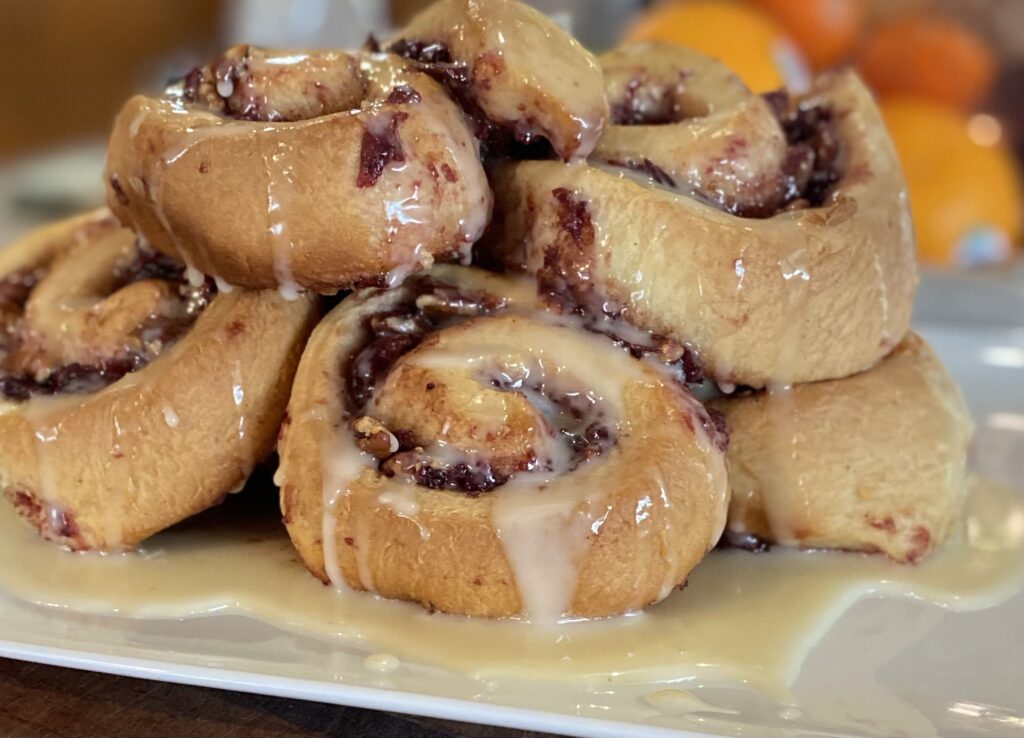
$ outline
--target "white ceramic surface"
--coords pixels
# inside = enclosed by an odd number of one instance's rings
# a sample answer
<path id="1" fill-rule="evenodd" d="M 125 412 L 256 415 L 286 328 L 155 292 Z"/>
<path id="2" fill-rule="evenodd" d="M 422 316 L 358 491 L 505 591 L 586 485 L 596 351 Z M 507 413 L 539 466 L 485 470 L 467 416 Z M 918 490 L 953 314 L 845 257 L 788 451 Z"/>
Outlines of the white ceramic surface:
<path id="1" fill-rule="evenodd" d="M 228 614 L 174 621 L 142 620 L 95 616 L 22 604 L 0 592 L 0 655 L 52 664 L 156 679 L 583 736 L 742 735 L 1024 735 L 1024 593 L 988 611 L 956 613 L 913 601 L 870 599 L 854 605 L 811 652 L 793 689 L 800 711 L 786 711 L 737 689 L 690 683 L 679 685 L 715 705 L 735 709 L 738 714 L 707 713 L 674 715 L 652 708 L 635 690 L 532 683 L 486 683 L 424 665 L 405 663 L 387 674 L 367 669 L 362 660 L 375 650 L 371 644 L 325 649 L 322 642 L 283 632 L 259 622 Z M 965 390 L 979 426 L 973 457 L 974 468 L 1021 490 L 1024 485 L 1024 328 L 1007 327 L 1006 314 L 983 322 L 930 322 L 927 313 L 918 319 L 918 328 L 931 342 Z"/>

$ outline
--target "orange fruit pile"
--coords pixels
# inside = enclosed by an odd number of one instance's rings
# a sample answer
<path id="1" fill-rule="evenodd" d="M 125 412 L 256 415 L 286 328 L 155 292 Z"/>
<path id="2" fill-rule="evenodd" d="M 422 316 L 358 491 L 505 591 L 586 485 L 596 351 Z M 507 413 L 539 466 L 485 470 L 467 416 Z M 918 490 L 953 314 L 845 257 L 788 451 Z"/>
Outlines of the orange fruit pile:
<path id="1" fill-rule="evenodd" d="M 687 46 L 725 63 L 755 92 L 764 92 L 781 88 L 790 75 L 806 75 L 805 64 L 798 52 L 781 27 L 768 16 L 740 3 L 717 0 L 695 0 L 691 2 L 668 2 L 657 5 L 639 17 L 626 33 L 624 41 L 658 40 Z"/>
<path id="2" fill-rule="evenodd" d="M 919 255 L 921 261 L 950 266 L 969 266 L 999 262 L 1008 258 L 1021 238 L 1024 219 L 1024 194 L 1016 161 L 1000 139 L 998 121 L 988 116 L 969 116 L 928 101 L 906 97 L 897 97 L 881 101 L 882 113 L 899 156 L 906 178 Z"/>
<path id="3" fill-rule="evenodd" d="M 806 57 L 812 68 L 821 69 L 840 63 L 849 57 L 860 40 L 867 20 L 867 0 L 748 0 L 751 4 L 761 9 L 776 20 L 794 40 Z"/>
<path id="4" fill-rule="evenodd" d="M 858 69 L 871 87 L 881 96 L 897 94 L 918 96 L 960 110 L 972 109 L 984 100 L 991 91 L 997 67 L 994 55 L 981 39 L 959 24 L 940 17 L 915 14 L 879 24 L 866 39 L 857 60 Z"/>

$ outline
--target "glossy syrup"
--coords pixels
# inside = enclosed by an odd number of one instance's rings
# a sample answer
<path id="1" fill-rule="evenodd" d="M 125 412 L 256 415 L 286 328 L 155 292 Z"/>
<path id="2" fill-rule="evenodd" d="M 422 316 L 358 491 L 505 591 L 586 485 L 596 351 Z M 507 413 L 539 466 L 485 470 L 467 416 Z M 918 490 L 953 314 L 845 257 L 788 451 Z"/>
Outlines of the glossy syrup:
<path id="1" fill-rule="evenodd" d="M 44 542 L 16 520 L 8 505 L 0 506 L 0 560 L 19 564 L 0 568 L 0 588 L 27 602 L 127 618 L 168 619 L 233 613 L 247 615 L 287 631 L 324 640 L 326 648 L 377 651 L 404 663 L 432 664 L 488 681 L 507 677 L 586 684 L 605 683 L 646 687 L 653 703 L 667 702 L 670 712 L 687 709 L 685 696 L 658 693 L 669 684 L 692 678 L 703 684 L 741 684 L 784 701 L 809 649 L 853 602 L 864 596 L 912 598 L 952 610 L 982 609 L 1006 600 L 1024 585 L 1024 497 L 988 482 L 973 479 L 964 523 L 957 537 L 919 566 L 898 565 L 878 556 L 830 552 L 801 552 L 778 548 L 760 555 L 734 549 L 715 550 L 693 571 L 687 588 L 644 612 L 601 621 L 569 622 L 542 628 L 515 621 L 492 621 L 428 613 L 416 606 L 354 592 L 339 593 L 310 576 L 300 564 L 278 519 L 274 490 L 254 487 L 217 509 L 156 536 L 135 553 L 116 555 L 71 554 Z"/>

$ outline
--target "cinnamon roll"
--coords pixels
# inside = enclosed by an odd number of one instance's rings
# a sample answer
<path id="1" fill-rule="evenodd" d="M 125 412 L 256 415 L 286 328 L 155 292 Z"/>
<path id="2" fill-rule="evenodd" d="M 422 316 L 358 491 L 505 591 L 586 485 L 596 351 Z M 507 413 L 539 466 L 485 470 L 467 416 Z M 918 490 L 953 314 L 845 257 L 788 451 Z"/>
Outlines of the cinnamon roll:
<path id="1" fill-rule="evenodd" d="M 274 292 L 218 292 L 211 281 L 187 282 L 184 266 L 146 246 L 104 210 L 50 226 L 29 236 L 0 253 L 0 488 L 18 512 L 44 536 L 74 549 L 121 550 L 214 503 L 243 484 L 254 464 L 272 451 L 294 369 L 318 310 L 311 297 L 288 302 Z"/>
<path id="2" fill-rule="evenodd" d="M 490 149 L 507 150 L 510 144 L 529 145 L 543 139 L 561 159 L 585 158 L 593 149 L 608 118 L 608 105 L 602 87 L 602 75 L 594 57 L 569 35 L 536 10 L 516 0 L 438 0 L 413 18 L 386 48 L 409 59 L 442 82 L 475 123 L 477 134 Z"/>
<path id="3" fill-rule="evenodd" d="M 842 72 L 818 79 L 807 96 L 756 98 L 718 64 L 687 51 L 645 45 L 613 52 L 604 58 L 614 121 L 587 164 L 564 165 L 539 161 L 509 163 L 495 171 L 496 218 L 480 251 L 490 262 L 536 275 L 540 289 L 571 311 L 609 314 L 689 346 L 711 380 L 757 387 L 844 377 L 874 366 L 907 332 L 916 277 L 906 193 L 895 155 L 871 96 L 853 72 Z"/>
<path id="4" fill-rule="evenodd" d="M 656 602 L 685 581 L 688 573 L 720 536 L 727 504 L 723 426 L 685 389 L 676 372 L 653 358 L 635 359 L 623 341 L 541 308 L 532 285 L 462 266 L 436 269 L 393 290 L 356 291 L 318 325 L 300 363 L 279 446 L 281 462 L 277 477 L 285 523 L 304 564 L 322 581 L 414 601 L 445 612 L 493 617 L 524 616 L 533 620 L 614 614 Z"/>
<path id="5" fill-rule="evenodd" d="M 797 176 L 814 173 L 825 174 L 831 162 L 823 159 L 838 154 L 835 140 L 813 148 L 805 143 L 789 148 L 786 135 L 768 100 L 752 93 L 724 64 L 687 48 L 667 43 L 651 42 L 623 46 L 600 57 L 611 108 L 611 125 L 599 141 L 590 161 L 640 172 L 658 183 L 734 214 L 755 217 L 771 215 L 780 210 L 787 196 L 794 197 L 806 187 Z M 831 127 L 822 127 L 821 134 L 831 136 Z M 807 199 L 818 200 L 814 193 Z"/>
<path id="6" fill-rule="evenodd" d="M 832 548 L 883 553 L 900 562 L 916 562 L 942 543 L 954 526 L 964 494 L 965 460 L 973 425 L 959 390 L 926 343 L 912 332 L 875 368 L 852 377 L 718 399 L 710 404 L 725 414 L 731 434 L 727 462 L 732 493 L 726 539 L 743 546 L 767 542 L 807 548 Z"/>
<path id="7" fill-rule="evenodd" d="M 472 132 L 462 114 L 438 83 L 393 55 L 355 55 L 334 51 L 278 52 L 239 45 L 205 68 L 196 68 L 159 100 L 136 95 L 119 112 L 110 140 L 106 172 L 108 203 L 116 215 L 144 235 L 156 248 L 230 284 L 253 288 L 280 288 L 288 294 L 301 288 L 329 293 L 358 284 L 392 284 L 439 258 L 456 259 L 478 238 L 490 214 L 491 196 Z"/>

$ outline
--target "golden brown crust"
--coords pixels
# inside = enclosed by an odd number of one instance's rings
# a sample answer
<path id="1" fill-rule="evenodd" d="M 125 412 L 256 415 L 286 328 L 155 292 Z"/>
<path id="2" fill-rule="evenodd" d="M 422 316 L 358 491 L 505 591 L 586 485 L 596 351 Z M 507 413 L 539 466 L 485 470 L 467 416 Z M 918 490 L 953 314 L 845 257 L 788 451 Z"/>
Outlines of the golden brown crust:
<path id="1" fill-rule="evenodd" d="M 765 392 L 711 401 L 726 417 L 731 431 L 727 458 L 732 492 L 728 528 L 733 533 L 806 548 L 835 548 L 862 551 L 881 551 L 897 561 L 915 562 L 937 547 L 953 529 L 963 499 L 966 453 L 973 426 L 959 390 L 923 339 L 911 333 L 879 366 L 850 378 L 802 385 L 772 393 Z"/>
<path id="2" fill-rule="evenodd" d="M 434 408 L 454 417 L 438 432 L 428 414 L 420 416 L 418 434 L 430 429 L 448 444 L 463 443 L 465 426 L 451 400 L 470 398 L 470 407 L 488 406 L 488 395 L 499 394 L 472 374 L 475 349 L 513 363 L 534 351 L 543 351 L 548 374 L 565 361 L 564 373 L 584 386 L 594 372 L 628 372 L 619 401 L 603 395 L 625 424 L 616 425 L 617 442 L 597 458 L 551 479 L 548 493 L 535 491 L 527 474 L 476 496 L 448 489 L 432 489 L 388 479 L 364 459 L 352 465 L 350 416 L 343 408 L 345 358 L 365 342 L 367 316 L 391 309 L 403 299 L 397 291 L 357 293 L 333 310 L 315 330 L 299 367 L 279 448 L 281 503 L 288 531 L 306 566 L 324 582 L 339 576 L 349 586 L 417 602 L 447 612 L 494 617 L 522 615 L 532 583 L 528 567 L 514 560 L 525 551 L 509 526 L 529 524 L 507 507 L 525 499 L 526 509 L 543 510 L 543 504 L 564 504 L 565 519 L 534 544 L 548 545 L 564 536 L 571 579 L 567 612 L 583 616 L 610 615 L 656 602 L 678 585 L 718 537 L 724 496 L 724 468 L 704 426 L 709 417 L 688 393 L 647 364 L 633 359 L 604 339 L 526 311 L 534 299 L 509 280 L 474 270 L 451 268 L 444 275 L 462 288 L 483 289 L 502 296 L 516 295 L 509 311 L 475 318 L 438 331 L 399 360 L 377 392 L 372 406 L 392 430 L 397 427 L 380 397 L 394 391 L 422 405 L 417 393 L 446 395 Z M 511 415 L 520 432 L 491 437 L 498 448 L 530 446 L 542 462 L 545 416 L 532 408 L 532 422 Z M 429 372 L 429 384 L 414 386 L 401 377 L 406 367 Z M 479 413 L 477 423 L 486 429 L 506 419 Z M 324 527 L 325 500 L 333 515 Z M 546 563 L 556 573 L 558 555 Z"/>
<path id="3" fill-rule="evenodd" d="M 219 501 L 226 494 L 240 488 L 255 463 L 271 452 L 287 398 L 290 378 L 318 311 L 311 297 L 288 302 L 275 293 L 236 291 L 215 296 L 186 334 L 147 365 L 100 390 L 85 394 L 67 394 L 0 404 L 0 481 L 5 496 L 43 535 L 76 549 L 114 550 L 132 546 L 160 530 Z M 0 265 L 1 270 L 23 268 L 78 239 L 86 250 L 94 239 L 121 233 L 107 214 L 69 220 L 30 235 L 4 252 Z"/>
<path id="4" fill-rule="evenodd" d="M 834 108 L 838 133 L 843 145 L 843 176 L 823 207 L 788 210 L 766 219 L 741 218 L 665 189 L 590 165 L 561 166 L 548 162 L 520 162 L 503 167 L 495 176 L 496 217 L 486 248 L 503 263 L 537 273 L 553 264 L 567 264 L 566 273 L 583 272 L 596 301 L 622 309 L 629 322 L 694 346 L 709 375 L 721 382 L 761 386 L 842 377 L 871 367 L 898 343 L 907 330 L 916 276 L 906 194 L 896 158 L 870 94 L 852 72 L 819 80 L 814 95 Z"/>
<path id="5" fill-rule="evenodd" d="M 430 265 L 435 257 L 456 255 L 478 237 L 490 213 L 491 197 L 473 137 L 460 111 L 436 82 L 395 57 L 374 54 L 362 60 L 359 75 L 367 90 L 363 106 L 297 121 L 235 119 L 179 95 L 158 99 L 135 96 L 120 110 L 110 139 L 106 172 L 108 203 L 121 220 L 144 234 L 155 247 L 229 283 L 252 288 L 301 287 L 329 293 L 359 282 L 380 283 Z M 351 59 L 341 54 L 338 63 L 348 69 Z"/>

